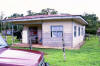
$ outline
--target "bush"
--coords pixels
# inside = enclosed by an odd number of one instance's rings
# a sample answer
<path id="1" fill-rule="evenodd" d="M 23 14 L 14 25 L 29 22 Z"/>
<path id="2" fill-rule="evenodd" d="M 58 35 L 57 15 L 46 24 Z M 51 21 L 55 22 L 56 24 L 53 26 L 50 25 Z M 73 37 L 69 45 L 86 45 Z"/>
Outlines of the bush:
<path id="1" fill-rule="evenodd" d="M 86 33 L 91 34 L 96 34 L 97 32 L 97 30 L 95 29 L 90 28 L 92 29 L 86 29 Z"/>

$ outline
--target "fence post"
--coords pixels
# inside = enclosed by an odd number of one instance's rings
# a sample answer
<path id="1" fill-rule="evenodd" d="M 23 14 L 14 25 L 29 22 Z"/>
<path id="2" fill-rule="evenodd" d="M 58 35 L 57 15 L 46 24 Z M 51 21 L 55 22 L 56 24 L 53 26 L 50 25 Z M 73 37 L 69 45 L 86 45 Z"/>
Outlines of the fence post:
<path id="1" fill-rule="evenodd" d="M 64 59 L 65 62 L 66 60 L 66 56 L 65 49 L 64 38 L 62 35 L 62 41 L 63 47 L 63 51 L 64 55 L 63 53 Z"/>
<path id="2" fill-rule="evenodd" d="M 29 47 L 31 51 L 32 49 L 32 43 L 31 38 L 30 36 L 29 43 Z"/>

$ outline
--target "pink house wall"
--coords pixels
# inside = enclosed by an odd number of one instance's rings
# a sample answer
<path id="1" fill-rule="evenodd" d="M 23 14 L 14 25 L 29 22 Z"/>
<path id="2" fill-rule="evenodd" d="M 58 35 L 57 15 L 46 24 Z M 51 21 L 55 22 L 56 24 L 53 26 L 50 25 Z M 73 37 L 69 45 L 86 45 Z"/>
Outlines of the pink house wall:
<path id="1" fill-rule="evenodd" d="M 75 25 L 79 27 L 79 26 L 84 28 L 85 31 L 85 26 L 82 25 L 70 20 L 71 21 L 67 20 L 69 21 L 57 21 L 59 22 L 56 21 L 52 22 L 54 21 L 50 22 L 49 21 L 43 22 L 44 23 L 37 25 L 39 24 L 35 25 L 36 24 L 30 25 L 25 25 L 23 30 L 22 41 L 24 43 L 29 43 L 29 32 L 28 28 L 31 26 L 37 26 L 38 28 L 38 41 L 40 44 L 41 42 L 43 46 L 56 47 L 62 47 L 62 38 L 59 38 L 51 37 L 51 26 L 60 25 L 64 26 L 63 27 L 64 42 L 66 47 L 71 47 L 71 48 L 76 46 L 80 43 L 83 42 L 84 36 L 85 35 L 77 36 L 75 39 L 74 34 L 74 28 L 73 28 Z"/>
<path id="2" fill-rule="evenodd" d="M 63 27 L 64 41 L 66 47 L 72 47 L 72 30 L 73 32 L 72 27 L 72 22 L 70 21 L 63 21 L 61 22 L 43 22 L 42 27 L 42 32 L 43 38 L 42 36 L 43 39 L 43 43 L 42 41 L 43 45 L 43 46 L 47 46 L 56 47 L 62 47 L 62 38 L 59 38 L 51 37 L 51 28 L 49 27 L 57 25 L 62 25 Z"/>

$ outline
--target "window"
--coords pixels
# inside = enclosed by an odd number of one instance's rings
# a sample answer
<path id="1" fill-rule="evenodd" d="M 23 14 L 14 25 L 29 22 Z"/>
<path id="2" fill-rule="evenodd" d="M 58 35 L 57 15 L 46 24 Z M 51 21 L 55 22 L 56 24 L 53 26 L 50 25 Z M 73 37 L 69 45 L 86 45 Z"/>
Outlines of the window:
<path id="1" fill-rule="evenodd" d="M 63 26 L 51 26 L 51 37 L 62 37 L 63 33 Z"/>
<path id="2" fill-rule="evenodd" d="M 78 36 L 80 36 L 80 27 L 78 27 Z"/>
<path id="3" fill-rule="evenodd" d="M 83 35 L 85 35 L 85 28 L 83 28 Z"/>
<path id="4" fill-rule="evenodd" d="M 76 32 L 77 28 L 78 27 L 74 26 L 74 37 L 76 37 Z"/>

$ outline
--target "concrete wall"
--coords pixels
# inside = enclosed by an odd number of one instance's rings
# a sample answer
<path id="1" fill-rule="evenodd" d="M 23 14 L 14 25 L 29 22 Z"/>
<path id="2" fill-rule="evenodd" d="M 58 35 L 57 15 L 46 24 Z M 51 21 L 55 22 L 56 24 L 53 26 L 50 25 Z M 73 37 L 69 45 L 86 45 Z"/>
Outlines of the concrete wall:
<path id="1" fill-rule="evenodd" d="M 63 22 L 60 21 L 58 22 L 43 22 L 42 27 L 42 34 L 43 42 L 42 42 L 44 46 L 58 47 L 61 47 L 62 45 L 62 38 L 58 38 L 57 36 L 57 38 L 53 37 L 51 37 L 51 26 L 53 26 L 62 25 L 63 27 L 64 41 L 65 44 L 68 48 L 68 46 L 71 47 L 72 45 L 72 31 L 73 33 L 72 26 L 72 22 L 70 21 L 61 21 Z"/>
<path id="2" fill-rule="evenodd" d="M 82 27 L 84 32 L 85 32 L 85 26 L 77 23 L 75 22 L 73 22 L 73 47 L 79 46 L 78 45 L 82 42 L 83 42 L 85 33 L 82 34 Z M 74 35 L 74 26 L 76 26 L 77 27 L 76 30 L 76 38 Z M 78 28 L 79 26 L 80 28 L 80 37 L 78 34 Z"/>
<path id="3" fill-rule="evenodd" d="M 28 26 L 24 26 L 22 33 L 22 43 L 28 43 L 29 42 L 28 39 Z"/>

